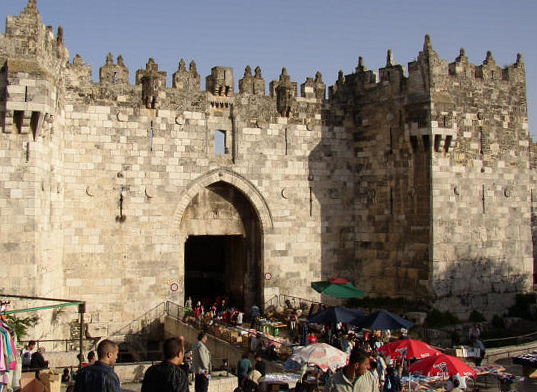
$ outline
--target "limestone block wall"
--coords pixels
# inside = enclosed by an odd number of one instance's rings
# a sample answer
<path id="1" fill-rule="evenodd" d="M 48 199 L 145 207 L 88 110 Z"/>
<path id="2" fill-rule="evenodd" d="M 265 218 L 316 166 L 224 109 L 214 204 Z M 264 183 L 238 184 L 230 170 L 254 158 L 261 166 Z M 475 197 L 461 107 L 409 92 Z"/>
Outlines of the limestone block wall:
<path id="1" fill-rule="evenodd" d="M 184 274 L 183 241 L 189 233 L 181 231 L 181 204 L 192 200 L 188 193 L 196 180 L 219 168 L 244 178 L 264 201 L 271 215 L 272 223 L 263 228 L 263 265 L 261 271 L 272 273 L 272 280 L 264 282 L 265 298 L 280 292 L 305 297 L 311 295 L 310 281 L 320 277 L 320 232 L 318 203 L 314 198 L 310 201 L 308 174 L 310 169 L 308 159 L 312 150 L 320 140 L 320 128 L 288 123 L 283 117 L 252 123 L 249 101 L 233 100 L 233 124 L 230 118 L 230 109 L 215 108 L 205 101 L 201 106 L 209 109 L 205 112 L 163 109 L 170 103 L 162 99 L 158 110 L 115 106 L 105 100 L 89 105 L 83 91 L 73 88 L 66 96 L 65 125 L 69 132 L 64 135 L 63 172 L 65 205 L 63 213 L 64 253 L 65 296 L 88 301 L 88 319 L 97 329 L 135 318 L 149 308 L 166 299 L 182 302 L 182 291 L 171 292 L 169 281 L 178 279 L 181 283 Z M 226 130 L 228 154 L 214 154 L 214 130 Z M 132 88 L 123 100 L 111 89 L 110 94 L 122 101 L 129 101 L 138 90 Z M 268 112 L 266 98 L 262 96 L 258 105 Z M 199 97 L 195 95 L 184 105 L 192 107 Z M 215 101 L 209 94 L 204 98 Z"/>
<path id="2" fill-rule="evenodd" d="M 61 288 L 57 285 L 57 281 L 62 279 L 61 224 L 62 193 L 60 148 L 61 140 L 61 120 L 56 123 L 54 129 L 51 120 L 54 116 L 57 93 L 54 84 L 49 80 L 43 79 L 43 74 L 34 72 L 36 68 L 26 67 L 27 63 L 23 61 L 6 62 L 4 77 L 0 85 L 7 98 L 3 103 L 1 150 L 3 175 L 0 181 L 3 192 L 1 218 L 5 235 L 0 239 L 5 267 L 1 269 L 5 280 L 4 288 L 9 292 L 24 295 L 57 296 L 62 294 Z"/>
<path id="3" fill-rule="evenodd" d="M 336 263 L 327 263 L 332 271 L 340 271 L 347 276 L 353 276 L 356 284 L 372 296 L 402 296 L 421 299 L 428 292 L 430 203 L 429 156 L 410 129 L 423 115 L 423 107 L 429 107 L 430 99 L 424 86 L 408 84 L 402 67 L 394 63 L 392 55 L 389 51 L 386 67 L 379 70 L 379 81 L 373 72 L 367 70 L 361 60 L 354 74 L 342 76 L 331 90 L 330 122 L 340 124 L 353 148 L 347 156 L 338 156 L 338 165 L 347 165 L 348 173 L 351 177 L 350 198 L 342 202 L 344 208 L 351 204 L 347 220 L 332 220 L 328 213 L 325 218 L 329 223 L 330 230 L 341 224 L 346 224 L 340 231 L 340 240 L 327 237 L 327 242 L 346 250 L 346 254 L 340 251 Z M 338 184 L 349 184 L 344 178 Z M 354 104 L 348 105 L 350 99 Z"/>
<path id="4" fill-rule="evenodd" d="M 435 140 L 432 145 L 433 239 L 433 291 L 441 308 L 464 313 L 461 309 L 483 309 L 490 314 L 502 314 L 514 301 L 514 293 L 532 290 L 533 276 L 533 242 L 531 230 L 531 213 L 532 175 L 530 169 L 530 152 L 531 140 L 528 133 L 523 65 L 520 57 L 513 66 L 502 70 L 496 66 L 490 52 L 482 66 L 476 67 L 467 63 L 464 51 L 456 61 L 448 66 L 447 62 L 440 63 L 437 74 L 433 77 L 434 88 L 431 127 Z"/>

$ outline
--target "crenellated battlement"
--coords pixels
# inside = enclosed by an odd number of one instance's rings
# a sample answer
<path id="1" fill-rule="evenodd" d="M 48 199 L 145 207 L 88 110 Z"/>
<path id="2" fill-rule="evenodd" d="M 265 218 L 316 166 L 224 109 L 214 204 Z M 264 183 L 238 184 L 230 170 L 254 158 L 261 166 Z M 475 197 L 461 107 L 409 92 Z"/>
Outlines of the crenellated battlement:
<path id="1" fill-rule="evenodd" d="M 334 85 L 329 87 L 328 99 L 345 100 L 349 96 L 376 96 L 389 95 L 393 97 L 404 94 L 428 94 L 431 89 L 467 88 L 468 83 L 475 83 L 477 88 L 495 88 L 496 84 L 525 86 L 525 71 L 522 55 L 518 55 L 515 64 L 500 68 L 489 51 L 481 65 L 470 64 L 463 48 L 454 62 L 441 59 L 433 48 L 430 37 L 426 35 L 423 47 L 416 61 L 408 63 L 408 73 L 403 66 L 397 63 L 392 49 L 388 50 L 385 66 L 376 72 L 367 69 L 361 56 L 354 73 L 345 76 L 341 71 Z M 66 63 L 69 53 L 64 45 L 63 30 L 60 26 L 55 37 L 51 27 L 44 27 L 35 0 L 31 0 L 19 16 L 9 16 L 7 20 L 5 39 L 21 43 L 9 46 L 16 50 L 6 56 L 33 59 L 51 72 L 52 79 L 65 81 L 67 87 L 82 88 L 91 86 L 91 66 L 86 64 L 78 54 L 71 64 Z M 326 87 L 319 72 L 314 78 L 309 78 L 298 88 L 297 82 L 292 81 L 285 67 L 278 81 L 269 82 L 268 95 L 276 101 L 277 110 L 284 118 L 297 109 L 296 100 L 300 98 L 321 102 L 326 99 Z M 140 103 L 149 108 L 166 107 L 166 102 L 159 102 L 161 93 L 169 89 L 166 85 L 166 72 L 158 70 L 158 64 L 150 58 L 145 69 L 136 70 L 135 85 L 142 85 Z M 99 84 L 106 89 L 116 85 L 129 86 L 129 70 L 120 54 L 115 64 L 111 52 L 99 70 Z M 206 78 L 206 92 L 216 96 L 230 97 L 235 94 L 235 81 L 232 67 L 214 67 Z M 188 92 L 200 91 L 200 76 L 193 60 L 188 71 L 182 58 L 177 71 L 173 74 L 170 88 Z M 238 93 L 264 97 L 266 85 L 261 75 L 261 67 L 256 67 L 254 76 L 249 65 L 238 85 Z"/>
<path id="2" fill-rule="evenodd" d="M 195 61 L 191 61 L 188 71 L 184 59 L 180 60 L 178 69 L 172 76 L 172 87 L 166 87 L 166 72 L 160 71 L 157 63 L 151 58 L 144 69 L 136 70 L 136 80 L 134 87 L 129 84 L 129 69 L 125 66 L 122 56 L 118 57 L 117 64 L 114 63 L 112 54 L 109 54 L 99 72 L 99 82 L 95 83 L 91 81 L 91 67 L 85 64 L 83 59 L 78 54 L 69 66 L 66 75 L 66 87 L 80 89 L 83 95 L 85 90 L 94 97 L 93 86 L 99 86 L 101 90 L 109 90 L 109 94 L 98 94 L 113 97 L 119 86 L 124 86 L 123 91 L 131 91 L 132 94 L 140 94 L 140 103 L 150 109 L 170 107 L 174 105 L 173 97 L 179 93 L 192 95 L 192 99 L 197 100 L 196 93 L 200 92 L 200 78 Z M 297 95 L 298 86 L 297 82 L 293 82 L 284 67 L 279 81 L 272 81 L 269 85 L 269 95 L 279 107 L 279 111 L 283 117 L 291 117 L 298 108 L 297 101 L 317 105 L 324 101 L 326 96 L 326 86 L 323 81 L 321 72 L 317 72 L 314 78 L 308 78 L 300 87 L 300 96 Z M 217 66 L 212 68 L 211 74 L 206 77 L 206 93 L 211 97 L 207 98 L 216 106 L 223 105 L 222 101 L 226 101 L 228 105 L 236 94 L 235 89 L 235 81 L 232 68 Z M 247 65 L 243 77 L 238 82 L 238 94 L 259 97 L 266 97 L 266 85 L 260 66 L 256 67 L 253 73 L 251 67 Z M 136 97 L 132 96 L 126 100 L 132 103 L 136 102 Z M 135 86 L 142 86 L 142 91 L 138 93 Z"/>
<path id="3" fill-rule="evenodd" d="M 497 66 L 491 52 L 487 52 L 486 57 L 481 65 L 475 65 L 469 62 L 464 50 L 462 48 L 459 55 L 452 63 L 440 58 L 433 48 L 429 36 L 426 36 L 423 51 L 420 52 L 416 61 L 408 63 L 408 74 L 402 65 L 396 63 L 392 49 L 388 50 L 386 63 L 385 67 L 379 69 L 377 73 L 367 69 L 361 56 L 359 58 L 358 64 L 353 74 L 345 75 L 340 71 L 335 85 L 330 87 L 330 97 L 334 97 L 338 94 L 354 93 L 363 94 L 373 91 L 385 90 L 389 93 L 426 93 L 435 84 L 437 79 L 447 77 L 442 83 L 450 82 L 454 86 L 459 86 L 463 83 L 473 82 L 484 86 L 488 85 L 493 86 L 497 83 L 511 84 L 516 87 L 525 86 L 525 70 L 522 55 L 518 54 L 514 64 L 502 68 Z"/>
<path id="4" fill-rule="evenodd" d="M 21 12 L 19 16 L 8 16 L 6 20 L 6 27 L 5 38 L 15 43 L 9 47 L 14 53 L 6 52 L 10 57 L 17 57 L 27 59 L 33 59 L 41 64 L 43 67 L 51 72 L 51 76 L 58 78 L 66 63 L 69 58 L 69 52 L 64 44 L 64 37 L 63 28 L 59 26 L 55 37 L 52 26 L 45 26 L 37 9 L 36 0 L 30 0 L 25 9 Z"/>

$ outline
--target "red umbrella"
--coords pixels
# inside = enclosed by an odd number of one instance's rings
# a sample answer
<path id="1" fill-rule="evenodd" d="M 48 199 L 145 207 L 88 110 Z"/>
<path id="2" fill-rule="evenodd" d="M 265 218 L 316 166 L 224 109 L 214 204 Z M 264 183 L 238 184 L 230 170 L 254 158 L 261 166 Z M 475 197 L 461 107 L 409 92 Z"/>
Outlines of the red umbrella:
<path id="1" fill-rule="evenodd" d="M 415 375 L 430 376 L 428 377 L 438 376 L 446 378 L 452 375 L 476 377 L 476 372 L 468 365 L 460 359 L 456 357 L 444 354 L 441 354 L 429 357 L 419 361 L 410 366 L 409 371 L 411 374 Z"/>
<path id="2" fill-rule="evenodd" d="M 427 343 L 418 340 L 410 339 L 402 339 L 382 346 L 377 350 L 382 353 L 387 357 L 398 360 L 403 359 L 421 359 L 440 354 L 441 352 Z"/>

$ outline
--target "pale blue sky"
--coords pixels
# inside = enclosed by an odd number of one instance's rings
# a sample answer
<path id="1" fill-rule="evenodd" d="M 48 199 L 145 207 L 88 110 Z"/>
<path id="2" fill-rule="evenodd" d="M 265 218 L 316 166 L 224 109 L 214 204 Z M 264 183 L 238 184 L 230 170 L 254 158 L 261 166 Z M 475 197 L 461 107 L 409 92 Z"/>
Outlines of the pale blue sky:
<path id="1" fill-rule="evenodd" d="M 55 32 L 60 24 L 64 27 L 66 44 L 72 57 L 78 53 L 92 66 L 94 80 L 109 51 L 116 57 L 121 53 L 133 79 L 136 69 L 145 68 L 148 58 L 152 56 L 169 78 L 176 71 L 181 57 L 188 63 L 194 59 L 203 81 L 215 65 L 233 67 L 236 81 L 241 78 L 247 65 L 260 66 L 266 83 L 279 78 L 282 67 L 286 67 L 292 79 L 300 84 L 320 70 L 327 85 L 333 85 L 340 69 L 346 74 L 353 72 L 359 56 L 363 56 L 366 67 L 375 70 L 385 65 L 387 49 L 392 49 L 397 62 L 405 66 L 416 57 L 422 48 L 425 34 L 429 34 L 434 48 L 442 58 L 452 61 L 458 56 L 460 48 L 464 47 L 471 62 L 481 65 L 489 49 L 499 66 L 514 64 L 518 52 L 523 54 L 526 68 L 530 131 L 537 142 L 537 0 L 382 0 L 372 1 L 350 0 L 228 0 L 224 1 L 210 0 L 184 1 L 157 0 L 36 0 L 45 24 L 53 26 Z M 18 15 L 27 4 L 27 0 L 2 0 L 0 19 L 4 23 L 6 15 Z M 5 24 L 1 24 L 1 31 L 5 32 Z"/>

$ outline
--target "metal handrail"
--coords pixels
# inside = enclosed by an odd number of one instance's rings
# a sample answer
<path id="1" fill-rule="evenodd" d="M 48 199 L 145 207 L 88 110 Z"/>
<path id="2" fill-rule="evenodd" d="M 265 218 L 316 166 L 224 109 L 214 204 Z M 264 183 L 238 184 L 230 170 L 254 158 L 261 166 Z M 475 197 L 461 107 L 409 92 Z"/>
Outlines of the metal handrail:
<path id="1" fill-rule="evenodd" d="M 299 306 L 301 302 L 305 303 L 309 305 L 309 309 L 314 304 L 318 304 L 322 303 L 318 301 L 314 301 L 307 299 L 303 298 L 284 294 L 280 294 L 279 297 L 279 304 L 280 306 L 284 306 L 286 298 L 287 299 L 291 300 L 295 303 L 293 304 L 295 308 L 299 308 L 301 306 Z M 283 297 L 283 302 L 282 300 Z"/>
<path id="2" fill-rule="evenodd" d="M 137 318 L 131 321 L 116 331 L 110 334 L 111 337 L 121 335 L 123 331 L 128 330 L 126 331 L 134 330 L 133 326 L 139 326 L 138 331 L 143 329 L 145 326 L 140 325 L 143 321 L 148 319 L 148 315 L 156 312 L 156 315 L 149 320 L 152 322 L 159 318 L 166 313 L 166 302 L 161 302 L 154 307 Z"/>
<path id="3" fill-rule="evenodd" d="M 537 335 L 537 332 L 533 332 L 528 334 L 516 336 L 500 338 L 488 339 L 483 339 L 483 342 L 490 342 L 506 340 L 519 339 L 523 339 L 532 336 Z"/>
<path id="4" fill-rule="evenodd" d="M 78 338 L 73 338 L 71 339 L 45 339 L 35 340 L 36 344 L 38 348 L 44 343 L 50 343 L 54 344 L 59 343 L 65 344 L 65 352 L 69 352 L 73 350 L 69 348 L 69 344 L 73 344 L 77 348 L 81 340 Z M 95 339 L 93 339 L 83 338 L 83 343 L 86 342 L 90 342 L 94 343 Z M 30 342 L 30 340 L 19 340 L 18 342 L 21 344 L 26 344 Z M 86 347 L 85 343 L 82 347 Z"/>
<path id="5" fill-rule="evenodd" d="M 275 306 L 274 302 L 275 300 L 277 305 L 281 304 L 280 303 L 280 300 L 278 295 L 275 295 L 269 299 L 266 301 L 265 301 L 263 309 L 266 309 L 271 306 Z"/>

